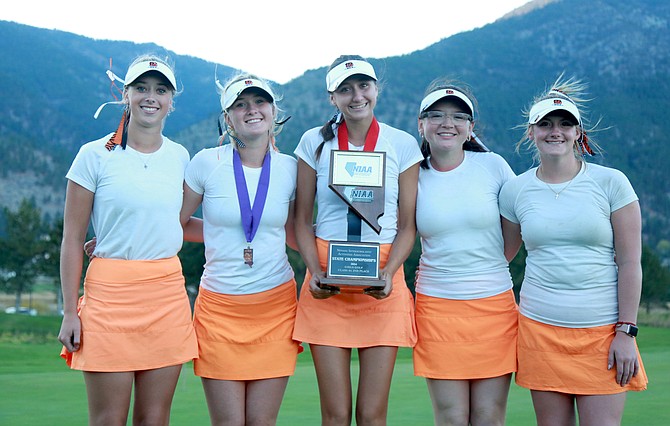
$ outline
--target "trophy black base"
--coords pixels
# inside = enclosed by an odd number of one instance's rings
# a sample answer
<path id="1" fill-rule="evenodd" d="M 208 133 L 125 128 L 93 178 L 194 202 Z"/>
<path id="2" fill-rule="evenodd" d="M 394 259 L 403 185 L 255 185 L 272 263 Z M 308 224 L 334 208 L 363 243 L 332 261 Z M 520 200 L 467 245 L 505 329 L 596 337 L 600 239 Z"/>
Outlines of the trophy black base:
<path id="1" fill-rule="evenodd" d="M 341 292 L 354 293 L 362 293 L 366 290 L 371 289 L 383 289 L 386 284 L 385 280 L 380 279 L 358 278 L 323 277 L 320 281 L 319 287 L 323 289 L 336 289 Z"/>

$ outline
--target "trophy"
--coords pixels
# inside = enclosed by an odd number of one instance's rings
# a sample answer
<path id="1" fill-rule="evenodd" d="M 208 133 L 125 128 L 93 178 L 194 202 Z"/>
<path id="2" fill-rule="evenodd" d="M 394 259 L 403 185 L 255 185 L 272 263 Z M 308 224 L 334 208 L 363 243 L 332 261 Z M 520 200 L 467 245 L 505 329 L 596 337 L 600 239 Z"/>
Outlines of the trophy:
<path id="1" fill-rule="evenodd" d="M 384 287 L 386 282 L 379 277 L 380 243 L 361 242 L 361 223 L 365 222 L 378 234 L 382 231 L 377 219 L 384 213 L 385 158 L 386 152 L 363 151 L 331 150 L 329 186 L 349 207 L 347 241 L 329 241 L 326 276 L 321 280 L 322 288 L 336 287 L 344 292 L 361 292 L 366 289 Z"/>

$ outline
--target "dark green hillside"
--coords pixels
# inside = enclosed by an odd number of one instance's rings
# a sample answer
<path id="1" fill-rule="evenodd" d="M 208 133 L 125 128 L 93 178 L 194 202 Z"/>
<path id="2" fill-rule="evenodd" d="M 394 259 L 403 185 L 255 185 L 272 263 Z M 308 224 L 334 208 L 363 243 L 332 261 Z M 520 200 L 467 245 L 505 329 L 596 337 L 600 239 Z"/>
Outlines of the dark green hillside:
<path id="1" fill-rule="evenodd" d="M 528 154 L 517 155 L 512 147 L 523 132 L 516 127 L 523 122 L 520 110 L 562 72 L 588 81 L 592 92 L 591 118 L 607 129 L 595 135 L 607 154 L 592 160 L 622 170 L 628 175 L 640 197 L 643 209 L 645 242 L 670 263 L 670 146 L 665 139 L 670 132 L 670 121 L 665 118 L 670 90 L 670 2 L 663 0 L 560 0 L 534 2 L 535 6 L 478 29 L 440 40 L 428 48 L 402 56 L 372 59 L 383 84 L 377 109 L 379 119 L 416 135 L 416 111 L 426 85 L 434 78 L 449 74 L 470 84 L 478 97 L 480 109 L 478 131 L 489 147 L 503 155 L 519 173 L 531 165 Z M 0 186 L 0 205 L 17 205 L 21 198 L 33 198 L 49 213 L 61 207 L 65 172 L 80 145 L 115 129 L 119 116 L 118 107 L 108 107 L 97 122 L 91 117 L 101 103 L 112 99 L 105 71 L 112 56 L 116 73 L 123 73 L 133 56 L 149 51 L 169 54 L 176 64 L 178 77 L 184 87 L 164 133 L 185 145 L 194 154 L 199 148 L 215 145 L 217 136 L 216 121 L 219 105 L 214 86 L 214 64 L 188 56 L 177 56 L 156 45 L 90 39 L 61 31 L 45 30 L 0 20 L 0 117 Z M 306 129 L 323 124 L 333 113 L 324 86 L 325 68 L 312 70 L 276 89 L 285 97 L 281 105 L 291 117 L 277 143 L 282 151 L 291 153 Z M 226 80 L 233 69 L 219 65 L 219 79 Z M 306 54 L 297 47 L 287 50 L 287 56 Z"/>
<path id="2" fill-rule="evenodd" d="M 524 122 L 520 111 L 562 72 L 588 81 L 593 100 L 590 104 L 592 123 L 602 119 L 600 128 L 606 129 L 593 136 L 604 147 L 605 155 L 588 160 L 621 169 L 628 175 L 640 197 L 643 210 L 645 242 L 661 251 L 670 241 L 670 147 L 667 143 L 668 121 L 663 117 L 670 104 L 670 3 L 660 0 L 645 1 L 597 0 L 586 2 L 578 0 L 561 0 L 524 14 L 503 19 L 481 28 L 444 39 L 425 49 L 408 55 L 375 60 L 375 67 L 381 71 L 384 84 L 377 109 L 380 119 L 416 135 L 416 112 L 425 87 L 435 76 L 450 75 L 469 83 L 477 95 L 480 109 L 479 132 L 489 147 L 503 155 L 518 173 L 531 166 L 530 155 L 514 153 L 514 145 L 524 132 L 516 126 Z M 301 130 L 323 123 L 333 113 L 323 89 L 325 69 L 307 72 L 304 77 L 316 82 L 318 91 L 307 93 L 299 79 L 286 85 L 288 107 L 294 118 L 281 140 L 288 151 L 299 141 Z M 670 260 L 670 253 L 663 252 L 665 258 Z"/>
<path id="3" fill-rule="evenodd" d="M 123 77 L 129 63 L 140 53 L 153 53 L 170 57 L 175 63 L 179 88 L 184 90 L 176 99 L 173 119 L 167 121 L 165 132 L 172 135 L 202 120 L 219 106 L 214 84 L 215 64 L 187 56 L 179 56 L 157 45 L 92 39 L 61 31 L 41 29 L 6 21 L 0 21 L 0 51 L 4 60 L 0 63 L 0 110 L 4 119 L 0 122 L 0 136 L 21 135 L 40 141 L 41 146 L 64 148 L 68 153 L 75 152 L 82 143 L 105 134 L 115 128 L 120 117 L 120 107 L 108 106 L 96 121 L 92 116 L 101 103 L 113 100 L 109 79 L 105 73 L 112 58 L 112 70 Z M 233 70 L 229 67 L 218 66 L 219 77 L 225 80 Z"/>

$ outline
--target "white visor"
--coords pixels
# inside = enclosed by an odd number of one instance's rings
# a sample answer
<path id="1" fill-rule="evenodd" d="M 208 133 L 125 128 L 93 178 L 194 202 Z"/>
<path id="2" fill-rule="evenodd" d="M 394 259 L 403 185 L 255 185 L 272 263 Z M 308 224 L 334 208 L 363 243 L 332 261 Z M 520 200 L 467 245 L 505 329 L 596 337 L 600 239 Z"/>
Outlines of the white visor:
<path id="1" fill-rule="evenodd" d="M 220 101 L 223 111 L 226 111 L 242 93 L 244 90 L 255 87 L 262 90 L 270 97 L 272 102 L 275 102 L 275 97 L 269 86 L 261 80 L 250 78 L 242 79 L 231 84 L 226 89 L 221 85 L 217 79 L 216 83 L 220 97 Z"/>
<path id="2" fill-rule="evenodd" d="M 141 61 L 133 65 L 129 68 L 123 81 L 122 81 L 125 86 L 130 85 L 138 78 L 145 73 L 151 71 L 156 71 L 163 75 L 170 83 L 173 89 L 177 90 L 176 79 L 174 73 L 167 65 L 159 61 L 153 60 L 144 60 L 146 61 Z"/>
<path id="3" fill-rule="evenodd" d="M 451 88 L 442 88 L 444 89 L 439 89 L 428 94 L 421 102 L 419 114 L 423 113 L 427 109 L 439 100 L 448 97 L 455 97 L 463 101 L 467 106 L 470 110 L 470 115 L 474 116 L 474 108 L 472 103 L 470 99 L 463 93 L 458 90 Z"/>
<path id="4" fill-rule="evenodd" d="M 564 98 L 553 97 L 541 100 L 533 105 L 530 111 L 528 125 L 534 125 L 548 114 L 554 111 L 563 110 L 569 112 L 581 125 L 581 120 L 579 111 L 576 105 L 571 100 Z"/>
<path id="5" fill-rule="evenodd" d="M 352 75 L 361 74 L 369 77 L 376 81 L 377 79 L 373 66 L 368 62 L 361 60 L 350 60 L 337 65 L 326 74 L 326 81 L 327 91 L 332 92 L 336 90 L 342 82 Z"/>

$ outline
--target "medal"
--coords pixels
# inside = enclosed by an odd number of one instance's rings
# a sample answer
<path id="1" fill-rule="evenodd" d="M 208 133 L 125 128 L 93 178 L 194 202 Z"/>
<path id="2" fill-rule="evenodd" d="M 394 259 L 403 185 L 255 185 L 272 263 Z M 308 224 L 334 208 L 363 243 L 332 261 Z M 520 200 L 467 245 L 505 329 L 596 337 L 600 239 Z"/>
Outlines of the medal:
<path id="1" fill-rule="evenodd" d="M 253 248 L 250 247 L 252 246 L 249 246 L 243 250 L 243 255 L 244 263 L 251 267 L 253 266 Z"/>
<path id="2" fill-rule="evenodd" d="M 246 237 L 247 247 L 243 251 L 243 257 L 244 263 L 251 267 L 253 266 L 253 250 L 251 243 L 259 226 L 268 192 L 270 173 L 270 152 L 266 153 L 262 166 L 256 194 L 252 208 L 247 187 L 242 164 L 238 150 L 233 150 L 233 165 L 235 181 L 240 210 L 242 226 Z"/>

